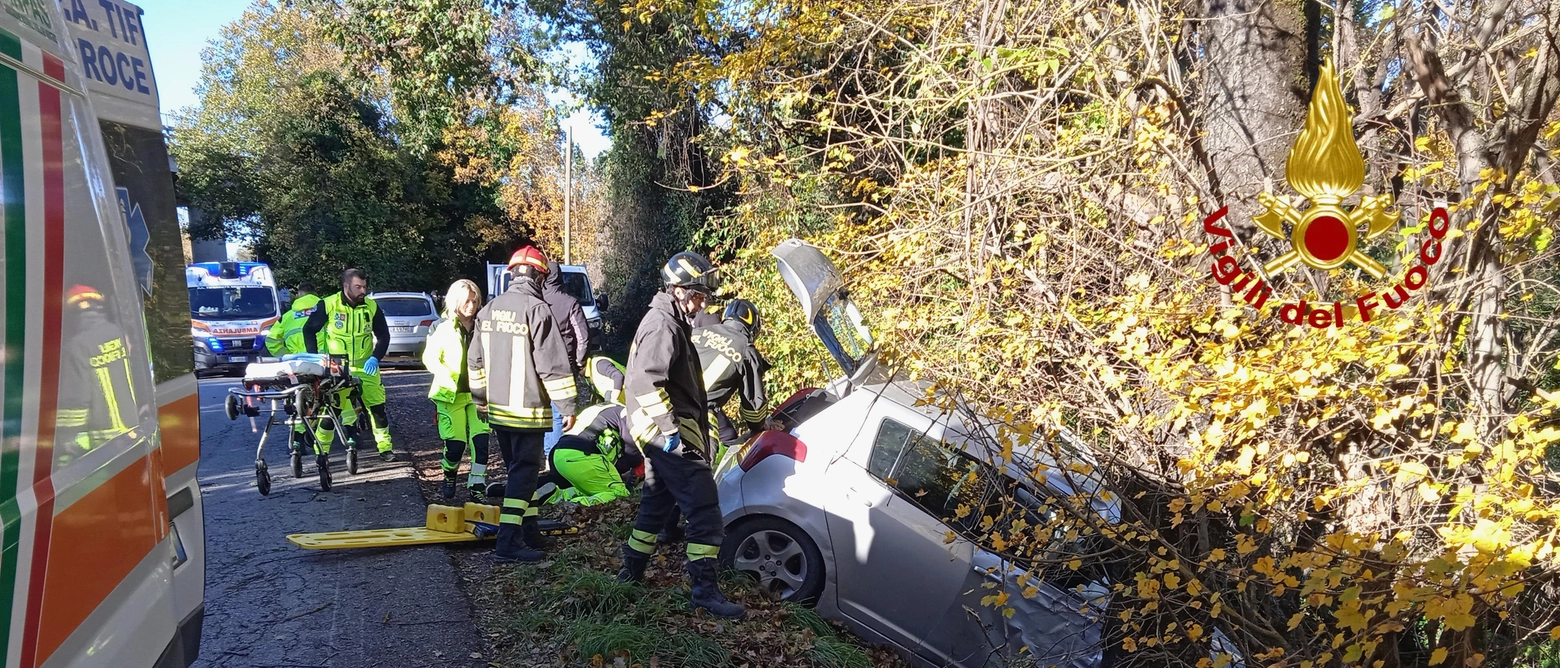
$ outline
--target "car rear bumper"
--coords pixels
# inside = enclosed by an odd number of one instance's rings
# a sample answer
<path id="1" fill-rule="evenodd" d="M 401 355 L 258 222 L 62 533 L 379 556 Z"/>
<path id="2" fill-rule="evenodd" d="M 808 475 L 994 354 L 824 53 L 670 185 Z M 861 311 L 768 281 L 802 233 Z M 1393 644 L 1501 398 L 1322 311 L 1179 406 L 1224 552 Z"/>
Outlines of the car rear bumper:
<path id="1" fill-rule="evenodd" d="M 392 337 L 390 345 L 388 347 L 388 355 L 393 356 L 420 356 L 424 349 L 426 344 L 425 338 L 420 337 L 410 337 L 400 338 Z"/>

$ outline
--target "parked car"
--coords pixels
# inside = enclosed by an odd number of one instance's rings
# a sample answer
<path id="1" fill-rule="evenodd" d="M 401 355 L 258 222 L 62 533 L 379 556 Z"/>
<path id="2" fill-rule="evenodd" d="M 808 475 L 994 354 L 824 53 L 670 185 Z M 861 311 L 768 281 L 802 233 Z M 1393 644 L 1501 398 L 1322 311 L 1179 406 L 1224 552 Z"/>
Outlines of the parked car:
<path id="1" fill-rule="evenodd" d="M 1100 635 L 1109 589 L 1098 569 L 1046 568 L 1043 581 L 1019 576 L 1054 561 L 1058 554 L 1090 554 L 1084 542 L 1057 531 L 1042 554 L 990 543 L 980 522 L 992 517 L 997 527 L 1048 526 L 1057 511 L 1047 506 L 1047 498 L 1082 498 L 1101 518 L 1119 522 L 1119 505 L 1105 501 L 1090 480 L 1068 473 L 1034 448 L 1015 452 L 1010 462 L 994 455 L 997 434 L 967 412 L 946 413 L 924 403 L 925 386 L 892 377 L 877 365 L 870 334 L 833 264 L 817 249 L 792 239 L 775 248 L 782 276 L 801 303 L 802 312 L 845 374 L 826 388 L 800 391 L 778 409 L 772 419 L 784 428 L 765 431 L 720 462 L 717 479 L 727 536 L 720 556 L 727 565 L 756 577 L 762 587 L 785 599 L 814 604 L 824 617 L 839 620 L 864 637 L 891 646 L 912 661 L 925 666 L 1097 665 L 1101 659 Z M 981 600 L 1004 590 L 1011 615 Z"/>
<path id="2" fill-rule="evenodd" d="M 391 342 L 387 353 L 390 358 L 410 358 L 414 361 L 419 359 L 424 349 L 430 328 L 439 317 L 433 300 L 428 294 L 413 292 L 382 292 L 369 295 L 383 312 L 391 333 Z"/>

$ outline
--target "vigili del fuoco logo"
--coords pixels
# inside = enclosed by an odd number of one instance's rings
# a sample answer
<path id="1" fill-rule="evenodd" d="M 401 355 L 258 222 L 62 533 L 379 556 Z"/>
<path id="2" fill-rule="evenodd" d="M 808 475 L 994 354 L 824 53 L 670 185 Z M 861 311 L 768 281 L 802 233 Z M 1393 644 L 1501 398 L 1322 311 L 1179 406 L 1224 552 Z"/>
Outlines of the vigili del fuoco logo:
<path id="1" fill-rule="evenodd" d="M 1343 201 L 1362 187 L 1366 167 L 1352 130 L 1352 115 L 1339 86 L 1331 59 L 1322 65 L 1303 130 L 1289 153 L 1285 174 L 1288 185 L 1311 203 L 1303 212 L 1284 199 L 1264 191 L 1258 198 L 1265 210 L 1253 220 L 1267 235 L 1290 241 L 1292 249 L 1262 266 L 1261 271 L 1243 270 L 1236 259 L 1228 253 L 1234 236 L 1219 224 L 1229 207 L 1222 207 L 1202 221 L 1206 233 L 1222 238 L 1211 246 L 1213 278 L 1260 312 L 1273 292 L 1265 280 L 1301 264 L 1321 271 L 1352 265 L 1378 280 L 1386 278 L 1387 268 L 1361 250 L 1361 244 L 1394 229 L 1399 219 L 1389 195 L 1365 196 L 1352 209 L 1344 206 Z M 1309 304 L 1304 300 L 1284 304 L 1278 308 L 1279 319 L 1294 325 L 1308 324 L 1314 328 L 1340 327 L 1351 316 L 1368 323 L 1381 309 L 1399 309 L 1429 281 L 1428 268 L 1442 258 L 1442 241 L 1449 229 L 1450 216 L 1444 206 L 1435 206 L 1426 225 L 1431 236 L 1421 243 L 1417 261 L 1397 283 L 1381 291 L 1360 294 L 1351 301 L 1335 301 L 1330 304 Z"/>

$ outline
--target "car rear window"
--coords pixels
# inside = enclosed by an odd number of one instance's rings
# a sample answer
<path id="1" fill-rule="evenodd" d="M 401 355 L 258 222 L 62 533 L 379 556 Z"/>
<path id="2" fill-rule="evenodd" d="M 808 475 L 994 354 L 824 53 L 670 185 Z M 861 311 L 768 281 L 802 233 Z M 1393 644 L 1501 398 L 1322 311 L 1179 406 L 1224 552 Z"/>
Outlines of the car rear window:
<path id="1" fill-rule="evenodd" d="M 375 298 L 375 301 L 386 316 L 395 317 L 405 317 L 430 316 L 434 315 L 431 303 L 427 299 L 411 298 L 395 298 Z"/>

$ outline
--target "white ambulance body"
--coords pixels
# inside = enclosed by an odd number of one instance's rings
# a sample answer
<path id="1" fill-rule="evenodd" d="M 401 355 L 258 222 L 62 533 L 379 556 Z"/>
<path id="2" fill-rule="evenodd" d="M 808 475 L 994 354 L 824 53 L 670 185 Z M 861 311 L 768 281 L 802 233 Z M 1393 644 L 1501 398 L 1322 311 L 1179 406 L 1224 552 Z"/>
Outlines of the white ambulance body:
<path id="1" fill-rule="evenodd" d="M 195 479 L 200 453 L 199 398 L 189 354 L 187 297 L 176 279 L 183 266 L 176 224 L 171 228 L 172 180 L 156 112 L 157 99 L 140 27 L 140 9 L 119 0 L 0 0 L 0 301 L 5 318 L 0 329 L 0 653 L 7 667 L 184 668 L 196 658 L 203 615 L 204 550 L 200 491 Z M 94 69 L 89 75 L 81 63 L 90 50 Z M 106 113 L 93 112 L 100 100 Z"/>

